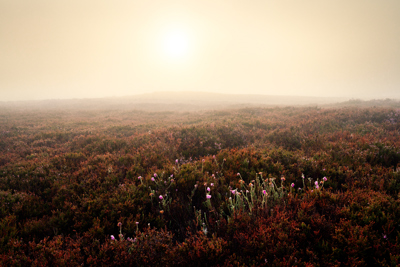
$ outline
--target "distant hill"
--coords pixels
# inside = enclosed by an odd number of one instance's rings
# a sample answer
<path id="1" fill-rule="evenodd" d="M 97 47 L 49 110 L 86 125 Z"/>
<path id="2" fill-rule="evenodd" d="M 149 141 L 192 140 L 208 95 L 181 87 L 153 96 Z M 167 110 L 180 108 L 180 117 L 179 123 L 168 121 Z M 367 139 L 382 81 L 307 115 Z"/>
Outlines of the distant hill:
<path id="1" fill-rule="evenodd" d="M 259 107 L 294 106 L 316 106 L 328 108 L 339 107 L 385 107 L 400 108 L 400 101 L 391 99 L 381 99 L 365 101 L 357 99 L 321 97 L 291 96 L 263 95 L 226 94 L 203 92 L 155 92 L 138 95 L 134 95 L 121 97 L 96 98 L 88 99 L 54 99 L 35 101 L 18 101 L 0 102 L 0 108 L 37 109 L 89 110 L 97 110 L 101 109 L 116 110 L 134 110 L 132 109 L 147 111 L 179 111 L 183 112 L 205 110 L 214 110 L 230 108 Z"/>
<path id="2" fill-rule="evenodd" d="M 22 101 L 0 102 L 0 107 L 12 107 L 42 109 L 136 109 L 150 111 L 159 111 L 163 110 L 174 111 L 187 111 L 245 107 L 252 106 L 302 106 L 306 105 L 319 106 L 338 103 L 348 100 L 347 98 L 312 97 L 300 96 L 253 95 L 235 94 L 226 94 L 203 92 L 155 92 L 138 95 L 134 95 L 121 97 L 96 98 L 90 99 L 53 99 L 37 101 Z"/>

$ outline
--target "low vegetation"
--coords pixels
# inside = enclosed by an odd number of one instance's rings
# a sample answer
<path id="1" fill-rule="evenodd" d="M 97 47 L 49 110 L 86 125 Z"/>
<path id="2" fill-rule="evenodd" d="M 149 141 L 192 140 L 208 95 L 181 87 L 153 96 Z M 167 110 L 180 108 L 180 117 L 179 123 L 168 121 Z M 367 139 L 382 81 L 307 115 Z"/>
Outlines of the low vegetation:
<path id="1" fill-rule="evenodd" d="M 400 109 L 393 107 L 353 107 L 307 107 L 264 107 L 184 112 L 155 112 L 126 109 L 75 110 L 2 108 L 0 112 L 0 262 L 3 266 L 267 266 L 398 266 L 400 262 Z"/>

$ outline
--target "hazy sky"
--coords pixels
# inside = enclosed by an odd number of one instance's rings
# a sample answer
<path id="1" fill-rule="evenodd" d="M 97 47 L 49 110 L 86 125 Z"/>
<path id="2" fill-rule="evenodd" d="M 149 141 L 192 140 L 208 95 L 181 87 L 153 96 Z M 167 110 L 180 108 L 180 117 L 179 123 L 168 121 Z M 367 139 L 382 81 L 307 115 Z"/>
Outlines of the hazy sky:
<path id="1" fill-rule="evenodd" d="M 322 96 L 340 96 L 360 98 L 400 98 L 400 0 L 247 0 L 235 1 L 203 0 L 199 1 L 183 0 L 154 1 L 108 0 L 0 0 L 0 100 L 14 100 L 119 96 L 159 91 L 205 91 L 223 93 Z"/>

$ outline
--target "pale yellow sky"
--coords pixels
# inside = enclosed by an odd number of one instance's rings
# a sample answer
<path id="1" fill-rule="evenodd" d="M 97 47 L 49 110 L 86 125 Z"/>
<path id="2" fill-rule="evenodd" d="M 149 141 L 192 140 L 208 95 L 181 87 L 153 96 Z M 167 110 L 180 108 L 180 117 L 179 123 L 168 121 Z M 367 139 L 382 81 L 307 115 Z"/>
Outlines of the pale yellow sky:
<path id="1" fill-rule="evenodd" d="M 159 91 L 204 91 L 221 93 L 281 95 L 332 96 L 360 98 L 400 98 L 400 1 L 396 0 L 276 0 L 227 1 L 209 0 L 196 1 L 180 0 L 170 1 L 86 0 L 0 0 L 0 101 L 60 98 L 80 98 L 129 95 Z"/>

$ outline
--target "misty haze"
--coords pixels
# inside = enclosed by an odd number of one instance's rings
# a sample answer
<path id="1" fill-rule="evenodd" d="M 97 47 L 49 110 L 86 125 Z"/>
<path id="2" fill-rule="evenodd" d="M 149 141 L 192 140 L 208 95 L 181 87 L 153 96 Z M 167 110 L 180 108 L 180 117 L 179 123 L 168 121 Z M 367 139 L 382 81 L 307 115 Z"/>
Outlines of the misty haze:
<path id="1" fill-rule="evenodd" d="M 372 1 L 293 1 L 181 1 L 96 1 L 0 0 L 0 266 L 380 266 L 400 266 L 400 15 L 400 2 L 396 0 Z"/>

